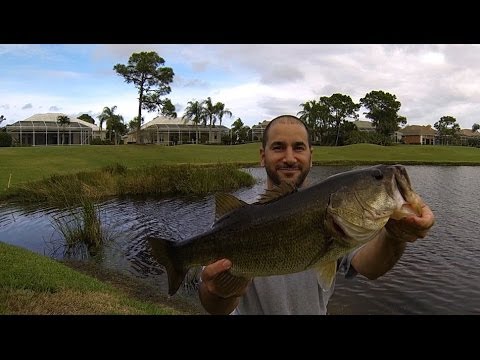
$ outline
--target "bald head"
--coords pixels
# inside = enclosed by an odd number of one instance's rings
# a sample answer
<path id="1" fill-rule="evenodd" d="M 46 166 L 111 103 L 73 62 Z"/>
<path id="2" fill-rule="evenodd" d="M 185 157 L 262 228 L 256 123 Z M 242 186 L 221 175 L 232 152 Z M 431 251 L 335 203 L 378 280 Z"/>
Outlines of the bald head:
<path id="1" fill-rule="evenodd" d="M 266 148 L 266 144 L 268 143 L 268 137 L 269 129 L 276 124 L 298 124 L 304 127 L 306 132 L 309 146 L 311 147 L 311 142 L 308 129 L 307 128 L 305 124 L 300 119 L 295 116 L 291 115 L 281 115 L 277 117 L 273 119 L 272 119 L 266 127 L 263 134 L 262 144 L 263 148 Z"/>

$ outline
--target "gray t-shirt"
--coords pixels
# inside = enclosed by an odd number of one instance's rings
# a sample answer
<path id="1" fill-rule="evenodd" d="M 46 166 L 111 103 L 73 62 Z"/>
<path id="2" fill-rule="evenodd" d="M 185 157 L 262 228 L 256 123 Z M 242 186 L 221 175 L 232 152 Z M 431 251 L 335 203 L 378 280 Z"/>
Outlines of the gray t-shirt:
<path id="1" fill-rule="evenodd" d="M 316 275 L 314 270 L 308 270 L 303 272 L 291 274 L 254 278 L 245 295 L 241 298 L 238 307 L 230 314 L 235 315 L 325 315 L 327 312 L 327 307 L 328 301 L 334 290 L 335 280 L 328 291 L 324 291 L 318 283 Z M 341 259 L 338 268 L 338 272 L 348 278 L 354 277 L 357 273 L 351 265 L 351 261 L 358 248 Z"/>

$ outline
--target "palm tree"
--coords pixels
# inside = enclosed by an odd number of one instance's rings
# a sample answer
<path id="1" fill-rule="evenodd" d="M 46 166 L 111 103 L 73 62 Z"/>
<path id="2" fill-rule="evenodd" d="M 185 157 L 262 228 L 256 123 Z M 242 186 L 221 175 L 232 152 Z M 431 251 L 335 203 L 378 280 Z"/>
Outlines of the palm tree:
<path id="1" fill-rule="evenodd" d="M 62 126 L 62 145 L 64 145 L 64 137 L 65 125 L 66 125 L 70 124 L 70 120 L 68 116 L 64 115 L 59 115 L 57 118 L 57 123 Z"/>
<path id="2" fill-rule="evenodd" d="M 6 119 L 3 114 L 2 116 L 1 114 L 0 119 L 0 125 L 3 121 L 7 120 Z"/>
<path id="3" fill-rule="evenodd" d="M 186 124 L 188 121 L 192 121 L 195 125 L 196 131 L 196 142 L 198 145 L 198 124 L 203 121 L 206 124 L 206 115 L 204 107 L 205 101 L 189 101 L 186 108 L 185 107 L 185 112 L 182 118 Z"/>
<path id="4" fill-rule="evenodd" d="M 112 140 L 112 136 L 113 126 L 118 116 L 122 117 L 119 115 L 114 114 L 115 111 L 117 107 L 116 105 L 111 108 L 107 107 L 104 107 L 102 112 L 98 117 L 98 118 L 100 122 L 100 129 L 102 129 L 103 122 L 105 121 L 107 125 L 107 130 L 109 130 L 109 137 L 110 141 Z M 123 122 L 123 117 L 121 119 Z"/>
<path id="5" fill-rule="evenodd" d="M 208 118 L 209 120 L 209 142 L 211 142 L 211 134 L 212 124 L 215 125 L 216 119 L 216 111 L 215 106 L 212 102 L 210 97 L 209 97 L 204 101 L 205 107 L 204 109 L 206 118 Z M 205 118 L 205 121 L 206 123 L 206 119 Z"/>
<path id="6" fill-rule="evenodd" d="M 299 117 L 306 125 L 309 129 L 311 134 L 312 139 L 310 140 L 315 141 L 316 132 L 316 128 L 318 116 L 319 106 L 320 104 L 315 100 L 311 100 L 299 105 L 304 109 L 296 113 Z"/>
<path id="7" fill-rule="evenodd" d="M 212 127 L 216 127 L 215 126 L 216 121 L 218 117 L 221 126 L 221 121 L 224 115 L 229 115 L 231 118 L 232 114 L 229 109 L 225 109 L 225 105 L 223 103 L 219 102 L 217 102 L 214 106 L 213 104 L 210 97 L 209 96 L 205 102 L 205 109 L 206 117 L 208 117 L 210 130 L 209 131 L 209 142 L 211 139 L 211 131 Z"/>
<path id="8" fill-rule="evenodd" d="M 229 109 L 225 108 L 225 104 L 221 103 L 222 102 L 217 102 L 215 105 L 216 115 L 218 118 L 220 127 L 222 124 L 222 119 L 224 115 L 228 115 L 231 118 L 233 114 L 232 113 Z"/>
<path id="9" fill-rule="evenodd" d="M 114 115 L 114 116 L 111 121 L 111 130 L 113 130 L 115 134 L 115 145 L 118 145 L 118 135 L 123 135 L 126 131 L 127 127 L 124 123 L 124 119 L 122 115 Z"/>

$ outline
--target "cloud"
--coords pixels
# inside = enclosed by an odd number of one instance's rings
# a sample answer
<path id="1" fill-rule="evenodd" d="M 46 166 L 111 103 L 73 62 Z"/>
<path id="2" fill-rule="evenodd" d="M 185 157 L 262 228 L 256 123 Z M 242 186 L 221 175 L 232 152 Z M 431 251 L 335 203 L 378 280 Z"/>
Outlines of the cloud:
<path id="1" fill-rule="evenodd" d="M 209 65 L 209 62 L 207 61 L 195 61 L 191 63 L 191 65 L 192 69 L 196 72 L 201 72 L 206 71 Z"/>
<path id="2" fill-rule="evenodd" d="M 190 88 L 194 87 L 199 88 L 208 88 L 209 86 L 208 82 L 202 79 L 194 78 L 187 78 L 177 75 L 175 75 L 173 81 L 171 85 L 172 91 L 176 88 Z"/>
<path id="3" fill-rule="evenodd" d="M 294 98 L 288 98 L 268 97 L 264 97 L 258 100 L 258 106 L 264 109 L 266 114 L 268 114 L 267 119 L 271 119 L 272 118 L 283 114 L 296 115 L 298 111 L 300 111 L 298 100 Z M 298 108 L 297 112 L 292 110 Z"/>
<path id="4" fill-rule="evenodd" d="M 381 90 L 395 95 L 402 105 L 399 114 L 406 117 L 409 124 L 433 124 L 442 116 L 450 115 L 455 117 L 462 128 L 470 128 L 478 119 L 477 105 L 480 101 L 480 47 L 473 44 L 132 44 L 0 45 L 0 64 L 2 113 L 10 121 L 17 121 L 49 108 L 51 103 L 66 113 L 101 112 L 104 106 L 118 105 L 117 111 L 128 121 L 138 112 L 138 90 L 115 73 L 113 66 L 117 63 L 127 64 L 132 52 L 156 51 L 175 72 L 171 93 L 167 95 L 175 105 L 180 117 L 189 101 L 210 98 L 215 102 L 222 102 L 235 114 L 232 119 L 226 118 L 221 122 L 228 126 L 238 117 L 249 126 L 282 113 L 295 114 L 301 109 L 301 103 L 337 93 L 348 95 L 356 102 L 373 90 Z M 150 113 L 142 112 L 146 122 L 156 116 L 156 112 Z M 25 103 L 38 104 L 31 108 L 23 108 Z"/>
<path id="5" fill-rule="evenodd" d="M 176 113 L 177 111 L 177 116 L 179 112 L 184 112 L 182 111 L 186 108 L 185 107 L 184 105 L 179 103 L 176 103 L 174 104 L 175 108 Z"/>
<path id="6" fill-rule="evenodd" d="M 29 103 L 25 105 L 22 107 L 22 110 L 32 109 L 33 107 L 31 103 Z"/>
<path id="7" fill-rule="evenodd" d="M 260 81 L 262 83 L 268 84 L 270 85 L 282 83 L 294 82 L 303 80 L 305 76 L 301 71 L 291 66 L 285 65 L 287 66 L 278 66 L 271 70 L 262 74 Z"/>

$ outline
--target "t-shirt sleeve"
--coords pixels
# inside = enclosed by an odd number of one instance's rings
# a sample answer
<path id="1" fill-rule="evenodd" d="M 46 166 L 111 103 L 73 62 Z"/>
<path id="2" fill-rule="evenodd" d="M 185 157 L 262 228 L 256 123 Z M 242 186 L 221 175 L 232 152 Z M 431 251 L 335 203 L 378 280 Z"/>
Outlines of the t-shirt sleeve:
<path id="1" fill-rule="evenodd" d="M 354 256 L 365 244 L 361 246 L 352 251 L 343 257 L 339 259 L 337 266 L 337 271 L 341 274 L 347 279 L 354 278 L 358 273 L 355 269 L 351 264 L 352 259 Z"/>

